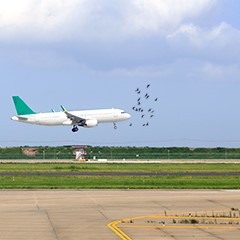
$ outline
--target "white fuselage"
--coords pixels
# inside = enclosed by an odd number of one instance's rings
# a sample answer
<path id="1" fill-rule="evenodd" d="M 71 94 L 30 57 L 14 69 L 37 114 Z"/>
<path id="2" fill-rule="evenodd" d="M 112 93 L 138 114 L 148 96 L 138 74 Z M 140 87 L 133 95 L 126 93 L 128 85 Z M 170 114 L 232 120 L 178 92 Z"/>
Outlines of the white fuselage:
<path id="1" fill-rule="evenodd" d="M 63 112 L 50 112 L 48 113 L 39 113 L 35 114 L 23 115 L 14 116 L 10 119 L 21 122 L 25 123 L 50 126 L 69 125 L 73 125 L 72 120 L 68 118 L 66 114 Z M 131 116 L 127 113 L 120 109 L 99 109 L 101 110 L 69 111 L 70 115 L 71 114 L 84 119 L 91 120 L 96 120 L 98 124 L 99 123 L 116 122 L 123 121 L 129 119 Z"/>

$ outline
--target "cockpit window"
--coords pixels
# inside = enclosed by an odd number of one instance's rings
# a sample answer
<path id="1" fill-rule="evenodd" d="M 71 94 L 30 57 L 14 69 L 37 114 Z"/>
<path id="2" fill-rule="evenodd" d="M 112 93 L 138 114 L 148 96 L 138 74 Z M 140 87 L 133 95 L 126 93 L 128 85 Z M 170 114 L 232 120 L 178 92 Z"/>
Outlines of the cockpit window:
<path id="1" fill-rule="evenodd" d="M 121 111 L 121 114 L 125 114 L 127 112 Z"/>

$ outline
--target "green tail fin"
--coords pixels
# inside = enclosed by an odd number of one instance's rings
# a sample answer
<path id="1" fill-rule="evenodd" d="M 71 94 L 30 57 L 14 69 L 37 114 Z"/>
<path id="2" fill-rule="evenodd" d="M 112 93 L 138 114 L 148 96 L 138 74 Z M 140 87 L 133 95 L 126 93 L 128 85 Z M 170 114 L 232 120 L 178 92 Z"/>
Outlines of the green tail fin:
<path id="1" fill-rule="evenodd" d="M 13 97 L 14 104 L 18 115 L 25 115 L 32 114 L 36 114 L 36 112 L 34 112 L 31 108 L 30 109 L 27 105 L 19 96 L 13 96 L 12 99 Z"/>

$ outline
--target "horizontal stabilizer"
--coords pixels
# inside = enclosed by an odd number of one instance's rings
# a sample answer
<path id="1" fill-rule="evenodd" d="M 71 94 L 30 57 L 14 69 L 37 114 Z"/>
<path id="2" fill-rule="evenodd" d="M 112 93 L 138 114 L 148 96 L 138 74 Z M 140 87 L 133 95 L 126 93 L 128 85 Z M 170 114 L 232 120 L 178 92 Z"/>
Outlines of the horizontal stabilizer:
<path id="1" fill-rule="evenodd" d="M 20 120 L 24 120 L 25 121 L 29 119 L 25 117 L 23 117 L 17 116 L 19 117 L 16 117 Z"/>

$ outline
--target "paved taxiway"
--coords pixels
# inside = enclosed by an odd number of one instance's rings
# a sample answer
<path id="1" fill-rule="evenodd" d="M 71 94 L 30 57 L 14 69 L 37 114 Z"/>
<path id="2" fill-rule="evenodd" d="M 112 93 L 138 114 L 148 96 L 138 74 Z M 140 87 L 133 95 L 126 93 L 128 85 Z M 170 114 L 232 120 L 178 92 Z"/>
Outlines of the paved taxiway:
<path id="1" fill-rule="evenodd" d="M 217 211 L 215 210 L 227 211 L 232 208 L 236 208 L 240 209 L 240 190 L 177 190 L 173 191 L 159 190 L 78 190 L 39 190 L 35 191 L 9 190 L 1 190 L 0 195 L 0 239 L 7 240 L 20 239 L 29 240 L 31 239 L 58 240 L 66 239 L 71 240 L 80 239 L 85 240 L 108 239 L 115 240 L 120 239 L 107 225 L 111 222 L 121 219 L 140 216 L 164 214 L 167 212 L 176 212 Z M 195 239 L 229 239 L 227 240 L 239 239 L 240 229 L 240 227 L 217 229 L 200 229 L 196 228 L 192 229 L 187 228 L 175 229 L 128 229 L 124 230 L 129 237 L 136 240 L 157 239 L 182 239 L 186 240 Z"/>

